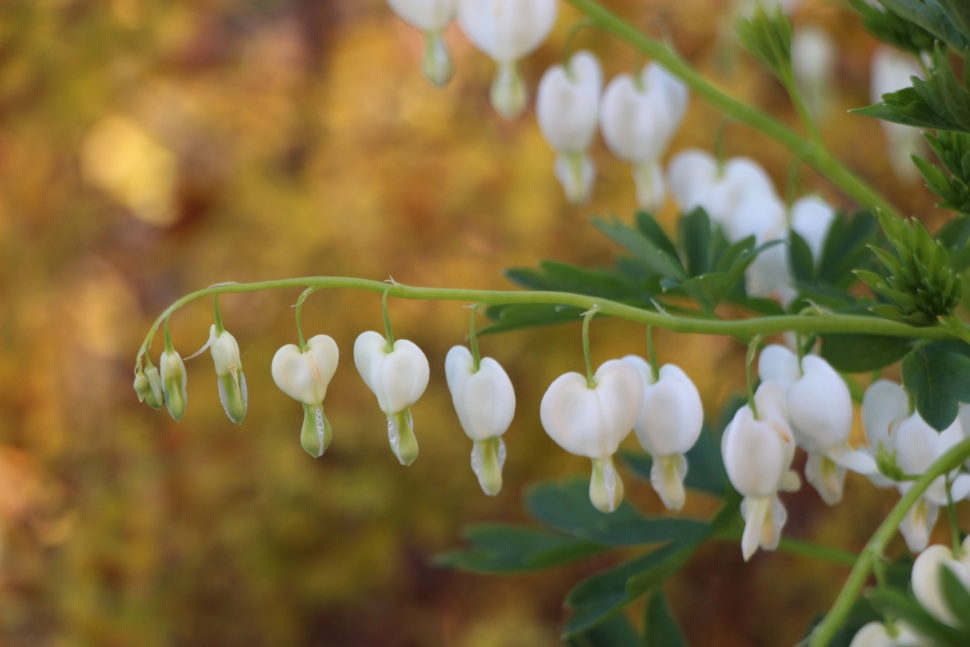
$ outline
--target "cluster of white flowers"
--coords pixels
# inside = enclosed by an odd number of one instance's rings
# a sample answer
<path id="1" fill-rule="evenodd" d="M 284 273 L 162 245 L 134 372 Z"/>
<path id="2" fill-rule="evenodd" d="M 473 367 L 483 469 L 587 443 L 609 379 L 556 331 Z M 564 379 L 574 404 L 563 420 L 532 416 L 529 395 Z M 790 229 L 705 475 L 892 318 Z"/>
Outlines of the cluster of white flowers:
<path id="1" fill-rule="evenodd" d="M 967 537 L 956 552 L 942 545 L 933 545 L 922 551 L 914 561 L 911 574 L 911 584 L 913 593 L 920 605 L 937 621 L 954 628 L 960 628 L 963 624 L 946 601 L 942 580 L 943 568 L 949 570 L 964 587 L 970 591 L 970 537 Z M 863 626 L 853 638 L 850 647 L 920 647 L 933 642 L 921 636 L 920 631 L 903 620 L 896 620 L 890 624 L 874 621 Z"/>

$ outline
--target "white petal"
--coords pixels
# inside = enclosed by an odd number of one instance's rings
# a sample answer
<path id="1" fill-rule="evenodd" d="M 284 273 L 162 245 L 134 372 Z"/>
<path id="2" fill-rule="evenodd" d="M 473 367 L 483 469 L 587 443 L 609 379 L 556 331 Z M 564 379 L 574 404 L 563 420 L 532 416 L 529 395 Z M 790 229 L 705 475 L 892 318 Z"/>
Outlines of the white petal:
<path id="1" fill-rule="evenodd" d="M 835 209 L 819 196 L 806 196 L 796 201 L 791 207 L 791 228 L 801 236 L 808 245 L 816 262 L 820 259 L 825 241 L 832 222 L 836 216 Z"/>
<path id="2" fill-rule="evenodd" d="M 220 376 L 235 372 L 241 369 L 240 353 L 238 343 L 232 334 L 224 330 L 216 335 L 215 324 L 210 327 L 210 338 L 209 349 L 214 363 L 216 374 Z"/>
<path id="3" fill-rule="evenodd" d="M 943 593 L 941 575 L 941 567 L 947 567 L 970 590 L 970 566 L 965 562 L 954 559 L 952 551 L 947 547 L 940 545 L 934 545 L 925 549 L 914 561 L 911 580 L 914 594 L 919 602 L 929 613 L 942 622 L 954 627 L 959 627 L 959 622 L 947 604 Z"/>
<path id="4" fill-rule="evenodd" d="M 623 440 L 633 429 L 642 405 L 643 397 L 642 379 L 636 369 L 626 362 L 617 359 L 604 362 L 593 375 L 597 385 L 594 390 L 601 409 L 606 431 L 613 449 L 608 453 L 612 454 Z"/>
<path id="5" fill-rule="evenodd" d="M 908 512 L 900 524 L 899 528 L 910 551 L 915 553 L 924 549 L 927 545 L 933 528 L 938 518 L 939 508 L 921 497 Z"/>
<path id="6" fill-rule="evenodd" d="M 592 458 L 607 457 L 615 451 L 606 438 L 603 419 L 594 391 L 588 388 L 585 377 L 575 372 L 563 374 L 551 383 L 543 396 L 540 406 L 540 417 L 542 426 L 548 435 L 565 450 L 573 454 Z"/>
<path id="7" fill-rule="evenodd" d="M 457 11 L 457 0 L 388 0 L 389 5 L 401 18 L 422 31 L 442 31 L 454 17 Z"/>
<path id="8" fill-rule="evenodd" d="M 729 477 L 735 488 L 742 494 L 749 497 L 765 497 L 774 495 L 782 478 L 787 471 L 790 464 L 790 459 L 784 442 L 773 422 L 765 419 L 755 420 L 749 408 L 745 406 L 739 409 L 729 426 L 722 446 L 724 463 Z"/>
<path id="9" fill-rule="evenodd" d="M 633 164 L 632 173 L 636 192 L 637 204 L 640 208 L 650 212 L 656 212 L 663 207 L 665 196 L 665 191 L 662 172 L 659 163 L 655 162 Z"/>
<path id="10" fill-rule="evenodd" d="M 356 338 L 354 346 L 354 360 L 356 368 L 362 379 L 368 387 L 377 397 L 382 410 L 386 410 L 382 397 L 383 394 L 380 389 L 380 373 L 383 365 L 387 342 L 383 335 L 374 331 L 367 331 L 362 333 Z"/>
<path id="11" fill-rule="evenodd" d="M 428 361 L 421 349 L 408 340 L 400 339 L 394 342 L 394 350 L 386 355 L 382 369 L 381 380 L 388 414 L 400 412 L 414 404 L 424 392 L 428 384 L 430 372 Z"/>
<path id="12" fill-rule="evenodd" d="M 479 371 L 468 376 L 463 382 L 458 393 L 453 395 L 453 402 L 466 435 L 473 440 L 479 441 L 500 436 L 507 430 L 514 416 L 515 406 L 515 395 L 511 381 L 504 369 L 493 359 L 485 357 L 481 361 Z"/>
<path id="13" fill-rule="evenodd" d="M 758 362 L 759 376 L 763 382 L 774 381 L 786 390 L 800 378 L 801 374 L 799 368 L 797 356 L 789 349 L 779 344 L 772 344 L 765 347 L 761 352 Z"/>
<path id="14" fill-rule="evenodd" d="M 684 481 L 688 468 L 688 463 L 685 457 L 679 453 L 674 455 L 656 456 L 652 462 L 650 477 L 651 485 L 660 497 L 665 507 L 670 510 L 681 510 L 685 504 L 686 496 L 684 485 Z"/>
<path id="15" fill-rule="evenodd" d="M 713 155 L 698 149 L 689 149 L 679 153 L 673 157 L 668 166 L 668 183 L 672 197 L 682 212 L 686 212 L 700 205 L 701 196 L 706 192 L 715 181 L 717 176 L 717 163 Z"/>
<path id="16" fill-rule="evenodd" d="M 645 388 L 643 402 L 635 427 L 637 437 L 642 447 L 655 458 L 685 453 L 691 449 L 699 437 L 703 423 L 703 407 L 696 387 L 687 375 L 677 366 L 668 364 L 661 368 L 659 381 Z"/>
<path id="17" fill-rule="evenodd" d="M 539 82 L 536 103 L 536 114 L 543 135 L 555 151 L 563 153 L 583 153 L 589 146 L 598 126 L 598 112 L 602 80 L 599 63 L 593 55 L 585 51 L 579 51 L 571 57 L 568 69 L 561 65 L 550 67 Z"/>
<path id="18" fill-rule="evenodd" d="M 851 429 L 853 409 L 850 393 L 843 379 L 825 360 L 810 354 L 802 359 L 803 375 L 788 390 L 789 417 L 797 438 L 808 450 L 821 451 L 845 444 Z"/>
<path id="19" fill-rule="evenodd" d="M 829 505 L 834 505 L 842 499 L 845 477 L 845 468 L 833 461 L 826 455 L 814 452 L 809 452 L 805 468 L 805 475 L 807 480 L 816 490 L 824 502 Z"/>
<path id="20" fill-rule="evenodd" d="M 893 424 L 905 418 L 909 412 L 908 396 L 900 385 L 886 380 L 878 380 L 869 386 L 864 395 L 861 408 L 863 425 L 868 444 L 875 450 L 881 446 L 888 451 L 892 451 L 894 444 L 891 439 L 891 430 Z"/>
<path id="21" fill-rule="evenodd" d="M 459 0 L 458 19 L 461 28 L 475 46 L 496 61 L 509 62 L 519 59 L 538 47 L 550 32 L 555 22 L 557 7 L 557 0 Z"/>

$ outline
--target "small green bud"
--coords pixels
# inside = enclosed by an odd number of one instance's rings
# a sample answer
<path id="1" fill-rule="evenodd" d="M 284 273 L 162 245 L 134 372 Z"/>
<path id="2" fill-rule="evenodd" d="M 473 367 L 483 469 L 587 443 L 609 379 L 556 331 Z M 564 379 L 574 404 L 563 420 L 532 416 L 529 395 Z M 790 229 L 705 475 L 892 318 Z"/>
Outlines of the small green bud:
<path id="1" fill-rule="evenodd" d="M 160 373 L 165 402 L 169 412 L 173 419 L 180 420 L 184 414 L 187 404 L 187 376 L 183 360 L 179 353 L 173 350 L 166 350 L 161 354 L 160 363 Z"/>
<path id="2" fill-rule="evenodd" d="M 780 7 L 776 6 L 773 11 L 766 10 L 759 2 L 751 16 L 738 20 L 737 31 L 743 45 L 757 60 L 774 74 L 782 82 L 787 83 L 792 80 L 792 60 L 791 56 L 792 30 L 791 20 Z"/>
<path id="3" fill-rule="evenodd" d="M 154 366 L 150 366 L 143 371 L 139 368 L 136 373 L 133 386 L 140 401 L 155 409 L 160 409 L 164 403 L 164 395 L 161 380 L 158 369 Z"/>

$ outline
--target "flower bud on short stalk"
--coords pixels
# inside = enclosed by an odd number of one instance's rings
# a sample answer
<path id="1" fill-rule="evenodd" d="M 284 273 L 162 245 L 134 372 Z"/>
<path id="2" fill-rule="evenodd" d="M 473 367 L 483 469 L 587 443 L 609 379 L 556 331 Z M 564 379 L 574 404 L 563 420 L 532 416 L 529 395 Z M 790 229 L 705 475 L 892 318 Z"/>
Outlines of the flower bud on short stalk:
<path id="1" fill-rule="evenodd" d="M 373 330 L 359 334 L 354 346 L 354 361 L 361 378 L 375 395 L 381 409 L 387 417 L 389 442 L 392 450 L 402 465 L 410 465 L 418 456 L 418 443 L 413 431 L 413 421 L 410 408 L 420 397 L 428 385 L 430 370 L 426 356 L 415 344 L 407 340 L 397 340 L 391 345 L 383 335 Z"/>
<path id="2" fill-rule="evenodd" d="M 602 80 L 601 70 L 596 57 L 584 50 L 573 54 L 566 66 L 558 65 L 549 68 L 540 81 L 536 103 L 537 120 L 544 137 L 558 154 L 555 164 L 555 173 L 571 203 L 578 204 L 588 200 L 592 191 L 595 169 L 586 152 L 595 134 L 598 123 L 598 111 Z"/>
<path id="3" fill-rule="evenodd" d="M 770 551 L 777 547 L 782 529 L 787 519 L 787 513 L 777 495 L 779 490 L 794 491 L 800 487 L 798 476 L 790 469 L 794 455 L 795 443 L 787 422 L 787 408 L 784 390 L 775 382 L 764 382 L 755 393 L 754 400 L 760 417 L 756 418 L 753 410 L 747 405 L 740 408 L 722 436 L 721 447 L 725 467 L 732 484 L 744 497 L 740 508 L 745 522 L 741 545 L 743 558 L 747 561 L 759 547 Z"/>
<path id="4" fill-rule="evenodd" d="M 496 61 L 498 68 L 490 93 L 492 105 L 505 119 L 513 119 L 522 113 L 528 101 L 528 92 L 517 68 L 517 61 L 538 47 L 548 35 L 556 21 L 557 0 L 458 0 L 458 20 L 461 28 L 475 46 Z"/>
<path id="5" fill-rule="evenodd" d="M 225 411 L 230 420 L 237 424 L 241 424 L 247 412 L 248 395 L 245 376 L 242 370 L 239 347 L 237 342 L 233 335 L 225 330 L 217 333 L 217 327 L 214 323 L 210 329 L 209 349 L 213 359 L 218 382 L 219 397 Z"/>
<path id="6" fill-rule="evenodd" d="M 652 63 L 644 67 L 637 79 L 625 74 L 613 79 L 606 88 L 600 106 L 600 126 L 607 145 L 616 156 L 634 165 L 633 174 L 637 190 L 638 205 L 649 210 L 656 210 L 662 206 L 665 195 L 659 161 L 685 113 L 688 100 L 687 87 L 658 63 Z"/>
<path id="7" fill-rule="evenodd" d="M 164 404 L 164 395 L 161 378 L 158 368 L 152 365 L 143 370 L 139 368 L 136 372 L 133 386 L 140 402 L 144 402 L 149 406 L 155 409 L 160 409 Z"/>
<path id="8" fill-rule="evenodd" d="M 332 440 L 332 428 L 324 413 L 322 403 L 339 362 L 339 350 L 334 340 L 326 335 L 315 335 L 307 341 L 303 350 L 294 344 L 286 344 L 277 351 L 272 361 L 271 370 L 274 381 L 283 392 L 303 404 L 304 418 L 301 428 L 301 445 L 308 454 L 316 458 L 323 454 Z"/>
<path id="9" fill-rule="evenodd" d="M 700 435 L 703 423 L 703 407 L 696 387 L 687 375 L 676 365 L 664 365 L 659 372 L 659 379 L 655 380 L 650 364 L 638 356 L 630 355 L 622 359 L 637 368 L 643 380 L 644 388 L 643 402 L 634 428 L 640 444 L 652 457 L 651 484 L 667 508 L 673 510 L 682 510 L 686 498 L 683 481 L 688 469 L 688 462 L 684 455 L 693 447 Z"/>
<path id="10" fill-rule="evenodd" d="M 449 22 L 455 17 L 457 10 L 457 0 L 388 0 L 389 6 L 405 21 L 424 32 L 426 41 L 422 65 L 422 70 L 426 78 L 435 86 L 443 86 L 451 79 L 454 70 L 452 60 L 443 39 L 443 33 Z"/>
<path id="11" fill-rule="evenodd" d="M 955 615 L 953 610 L 947 603 L 943 588 L 942 569 L 948 569 L 966 589 L 970 590 L 970 536 L 963 541 L 960 555 L 956 557 L 950 548 L 940 545 L 933 545 L 922 551 L 916 558 L 913 564 L 911 581 L 914 595 L 925 610 L 942 623 L 958 628 L 963 624 Z"/>
<path id="12" fill-rule="evenodd" d="M 643 401 L 643 382 L 636 368 L 623 360 L 610 360 L 601 365 L 589 383 L 584 375 L 571 371 L 555 379 L 545 393 L 540 404 L 540 418 L 546 433 L 565 450 L 573 454 L 590 458 L 593 462 L 590 490 L 591 503 L 601 512 L 611 512 L 617 509 L 623 497 L 623 485 L 611 459 L 621 442 L 633 429 Z"/>
<path id="13" fill-rule="evenodd" d="M 471 465 L 483 491 L 492 496 L 498 494 L 502 486 L 502 470 L 506 456 L 505 446 L 501 437 L 507 430 L 514 416 L 515 408 L 515 394 L 510 378 L 502 367 L 491 357 L 482 358 L 477 368 L 470 350 L 462 346 L 455 346 L 449 350 L 445 360 L 446 380 L 459 421 L 466 435 L 474 442 L 471 458 Z"/>
<path id="14" fill-rule="evenodd" d="M 160 374 L 165 403 L 172 418 L 179 421 L 184 414 L 187 404 L 187 378 L 184 363 L 179 353 L 173 349 L 168 348 L 162 352 L 160 359 Z"/>

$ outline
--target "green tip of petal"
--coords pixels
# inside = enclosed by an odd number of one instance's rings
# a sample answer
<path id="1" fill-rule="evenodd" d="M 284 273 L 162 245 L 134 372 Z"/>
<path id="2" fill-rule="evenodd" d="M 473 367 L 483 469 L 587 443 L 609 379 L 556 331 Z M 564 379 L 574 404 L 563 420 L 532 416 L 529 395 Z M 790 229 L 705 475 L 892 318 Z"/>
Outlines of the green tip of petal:
<path id="1" fill-rule="evenodd" d="M 390 447 L 402 466 L 408 466 L 416 460 L 419 450 L 417 440 L 413 430 L 413 419 L 409 408 L 402 411 L 388 416 L 388 435 Z"/>

